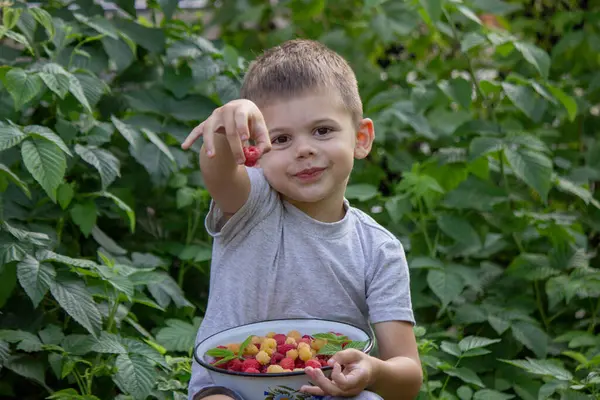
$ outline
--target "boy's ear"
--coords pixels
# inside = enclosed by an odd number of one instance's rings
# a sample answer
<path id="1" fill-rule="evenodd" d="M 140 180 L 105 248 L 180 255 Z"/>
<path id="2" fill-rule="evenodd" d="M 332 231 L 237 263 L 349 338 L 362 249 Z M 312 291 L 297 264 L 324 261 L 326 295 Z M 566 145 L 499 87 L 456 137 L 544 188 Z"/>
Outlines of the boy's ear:
<path id="1" fill-rule="evenodd" d="M 375 135 L 373 122 L 370 118 L 366 118 L 361 120 L 359 127 L 356 134 L 356 141 L 355 145 L 354 154 L 355 158 L 360 159 L 367 157 L 371 150 Z"/>

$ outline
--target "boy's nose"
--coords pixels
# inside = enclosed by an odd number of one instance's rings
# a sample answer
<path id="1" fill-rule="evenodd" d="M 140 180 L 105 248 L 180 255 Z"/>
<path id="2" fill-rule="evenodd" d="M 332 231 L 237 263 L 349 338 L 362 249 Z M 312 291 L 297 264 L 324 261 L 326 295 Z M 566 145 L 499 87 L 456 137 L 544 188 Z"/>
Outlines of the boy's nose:
<path id="1" fill-rule="evenodd" d="M 299 158 L 304 158 L 315 155 L 316 153 L 316 149 L 308 139 L 301 139 L 296 141 L 296 157 Z"/>

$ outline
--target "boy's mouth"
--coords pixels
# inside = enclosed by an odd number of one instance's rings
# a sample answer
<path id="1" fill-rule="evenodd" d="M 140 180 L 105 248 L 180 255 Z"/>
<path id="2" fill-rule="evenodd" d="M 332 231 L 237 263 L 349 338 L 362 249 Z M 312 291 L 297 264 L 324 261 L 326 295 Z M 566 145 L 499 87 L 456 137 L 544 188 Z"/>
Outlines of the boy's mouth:
<path id="1" fill-rule="evenodd" d="M 316 178 L 320 176 L 321 174 L 326 168 L 308 168 L 310 169 L 305 169 L 295 174 L 294 176 L 302 180 L 308 180 Z"/>

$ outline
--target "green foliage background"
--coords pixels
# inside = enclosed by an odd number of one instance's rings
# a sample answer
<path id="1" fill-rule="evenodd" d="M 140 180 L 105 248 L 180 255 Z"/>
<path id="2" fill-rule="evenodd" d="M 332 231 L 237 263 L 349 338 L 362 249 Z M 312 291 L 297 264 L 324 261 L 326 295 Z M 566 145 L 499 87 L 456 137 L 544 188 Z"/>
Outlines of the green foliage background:
<path id="1" fill-rule="evenodd" d="M 376 121 L 376 145 L 370 157 L 357 165 L 346 196 L 402 239 L 409 257 L 420 350 L 426 377 L 420 399 L 597 399 L 600 392 L 600 261 L 597 254 L 600 226 L 600 141 L 598 134 L 600 107 L 600 8 L 593 1 L 555 0 L 288 0 L 276 2 L 228 0 L 211 2 L 203 12 L 178 11 L 176 0 L 153 0 L 150 13 L 137 15 L 133 0 L 113 0 L 119 11 L 107 14 L 91 0 L 50 1 L 41 8 L 25 8 L 21 2 L 3 6 L 0 33 L 0 352 L 0 395 L 26 399 L 184 399 L 190 371 L 190 355 L 207 296 L 210 242 L 202 226 L 209 200 L 197 168 L 197 152 L 182 152 L 179 146 L 189 131 L 219 105 L 235 97 L 248 62 L 263 48 L 297 36 L 319 39 L 345 56 L 357 71 L 367 115 Z M 206 33 L 217 28 L 219 40 L 209 41 Z M 214 16 L 209 26 L 201 21 L 208 13 Z"/>

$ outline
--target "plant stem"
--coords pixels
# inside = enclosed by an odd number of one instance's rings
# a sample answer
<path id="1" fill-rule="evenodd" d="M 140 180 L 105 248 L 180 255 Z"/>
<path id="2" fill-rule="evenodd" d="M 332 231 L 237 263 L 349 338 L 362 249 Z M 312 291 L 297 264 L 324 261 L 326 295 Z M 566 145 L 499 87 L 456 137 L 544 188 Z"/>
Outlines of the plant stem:
<path id="1" fill-rule="evenodd" d="M 107 332 L 110 332 L 114 323 L 115 318 L 117 310 L 118 310 L 119 303 L 119 299 L 117 291 L 115 289 L 115 302 L 109 314 L 108 319 L 107 328 Z"/>
<path id="2" fill-rule="evenodd" d="M 501 179 L 508 199 L 508 210 L 512 215 L 512 201 L 510 198 L 510 189 L 507 177 L 505 172 L 505 168 L 503 158 L 503 153 L 500 149 L 498 152 L 497 151 L 500 164 Z M 516 233 L 512 232 L 511 235 L 520 252 L 524 254 L 525 250 L 520 240 L 517 236 Z"/>
<path id="3" fill-rule="evenodd" d="M 444 392 L 445 388 L 449 382 L 450 376 L 451 375 L 447 375 L 447 376 L 443 385 L 440 391 L 440 395 L 441 394 Z M 460 356 L 454 366 L 454 368 L 457 368 L 460 363 L 461 359 L 462 361 L 462 355 L 461 358 Z"/>
<path id="4" fill-rule="evenodd" d="M 178 276 L 178 285 L 181 289 L 183 287 L 183 283 L 186 270 L 186 264 L 185 262 L 181 262 L 179 269 Z"/>
<path id="5" fill-rule="evenodd" d="M 537 281 L 534 281 L 534 287 L 537 306 L 544 326 L 547 332 L 549 331 L 549 324 L 542 302 L 541 297 L 541 293 L 539 287 L 539 281 L 535 280 Z"/>

